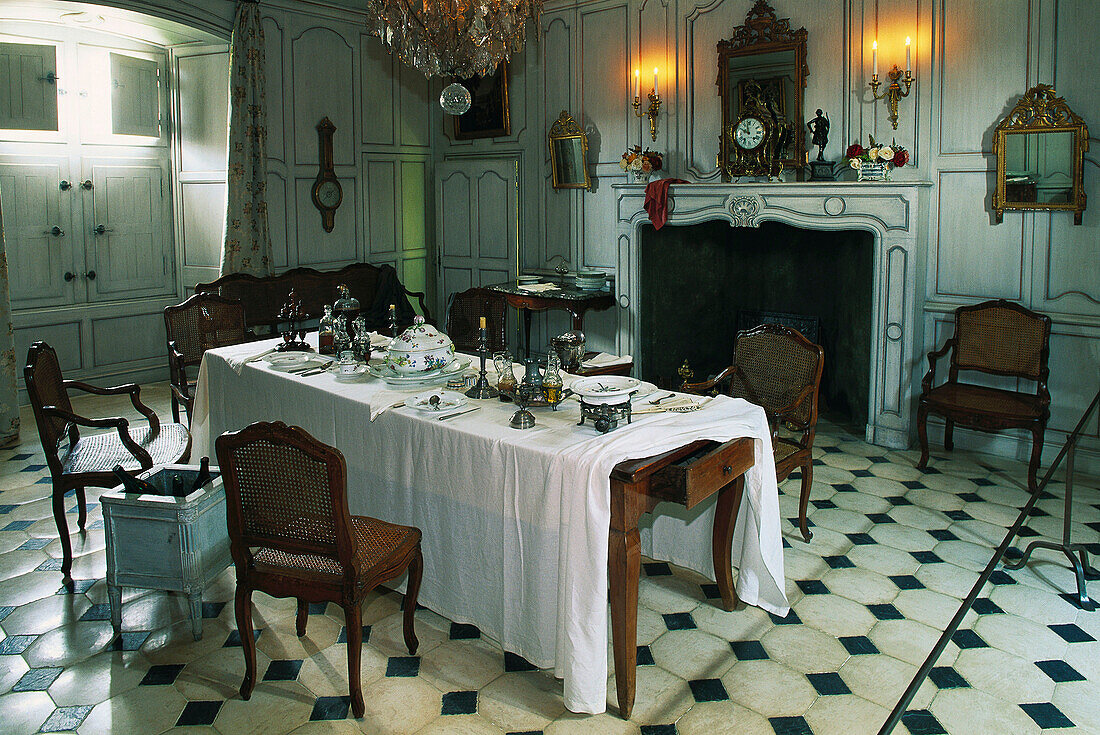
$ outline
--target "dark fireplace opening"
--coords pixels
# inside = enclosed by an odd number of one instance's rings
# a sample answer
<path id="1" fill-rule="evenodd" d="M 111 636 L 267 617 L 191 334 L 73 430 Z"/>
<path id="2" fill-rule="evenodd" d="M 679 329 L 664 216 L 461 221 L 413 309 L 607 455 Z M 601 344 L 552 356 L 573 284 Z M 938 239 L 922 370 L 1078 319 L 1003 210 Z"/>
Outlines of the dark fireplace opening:
<path id="1" fill-rule="evenodd" d="M 873 235 L 859 230 L 828 231 L 803 229 L 776 222 L 763 222 L 759 228 L 734 228 L 722 220 L 687 226 L 667 226 L 658 231 L 645 224 L 639 242 L 641 328 L 638 343 L 643 366 L 641 377 L 664 387 L 675 388 L 681 381 L 678 370 L 686 358 L 694 372 L 696 381 L 706 379 L 730 364 L 739 315 L 749 311 L 781 312 L 820 320 L 819 342 L 825 351 L 820 408 L 831 419 L 862 427 L 867 421 L 871 363 Z"/>

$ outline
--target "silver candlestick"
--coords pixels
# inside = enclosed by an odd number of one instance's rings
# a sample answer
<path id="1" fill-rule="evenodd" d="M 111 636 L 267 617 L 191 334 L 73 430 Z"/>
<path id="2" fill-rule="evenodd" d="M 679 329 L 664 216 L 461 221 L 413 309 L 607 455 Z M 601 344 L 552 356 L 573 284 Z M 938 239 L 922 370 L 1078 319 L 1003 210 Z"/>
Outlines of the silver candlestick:
<path id="1" fill-rule="evenodd" d="M 465 394 L 468 398 L 479 399 L 496 398 L 500 392 L 488 383 L 486 376 L 486 362 L 489 355 L 487 329 L 483 325 L 480 329 L 476 352 L 480 358 L 480 368 L 478 380 Z"/>

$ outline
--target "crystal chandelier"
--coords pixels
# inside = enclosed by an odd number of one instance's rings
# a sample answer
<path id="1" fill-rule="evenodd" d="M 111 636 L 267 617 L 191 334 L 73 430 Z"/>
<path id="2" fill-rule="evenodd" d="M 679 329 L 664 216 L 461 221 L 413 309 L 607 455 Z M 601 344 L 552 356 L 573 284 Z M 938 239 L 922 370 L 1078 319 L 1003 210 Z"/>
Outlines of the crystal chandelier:
<path id="1" fill-rule="evenodd" d="M 389 45 L 402 61 L 429 76 L 471 77 L 491 74 L 501 62 L 524 48 L 527 18 L 537 21 L 543 0 L 366 0 L 366 9 L 369 16 L 368 30 Z M 446 88 L 440 100 L 445 111 L 460 115 L 469 108 L 470 92 L 456 82 Z"/>

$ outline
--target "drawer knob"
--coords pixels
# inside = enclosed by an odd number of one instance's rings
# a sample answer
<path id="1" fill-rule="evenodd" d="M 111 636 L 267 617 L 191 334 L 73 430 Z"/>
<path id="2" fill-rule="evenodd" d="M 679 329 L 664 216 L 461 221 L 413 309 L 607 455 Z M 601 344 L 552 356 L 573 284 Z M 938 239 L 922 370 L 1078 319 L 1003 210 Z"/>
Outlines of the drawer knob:
<path id="1" fill-rule="evenodd" d="M 723 468 L 723 474 L 726 475 L 730 475 L 732 472 L 732 467 L 728 465 L 724 467 Z"/>

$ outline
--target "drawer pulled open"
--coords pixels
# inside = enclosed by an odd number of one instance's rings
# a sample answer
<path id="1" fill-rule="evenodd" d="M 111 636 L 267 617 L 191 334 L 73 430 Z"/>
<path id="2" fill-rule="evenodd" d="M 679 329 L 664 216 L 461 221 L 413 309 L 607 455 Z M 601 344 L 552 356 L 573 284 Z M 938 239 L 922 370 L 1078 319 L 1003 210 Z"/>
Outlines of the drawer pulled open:
<path id="1" fill-rule="evenodd" d="M 689 508 L 713 494 L 740 476 L 753 465 L 753 439 L 743 436 L 721 444 L 703 447 L 683 457 L 654 473 L 651 482 L 650 494 L 662 499 L 682 504 Z"/>

